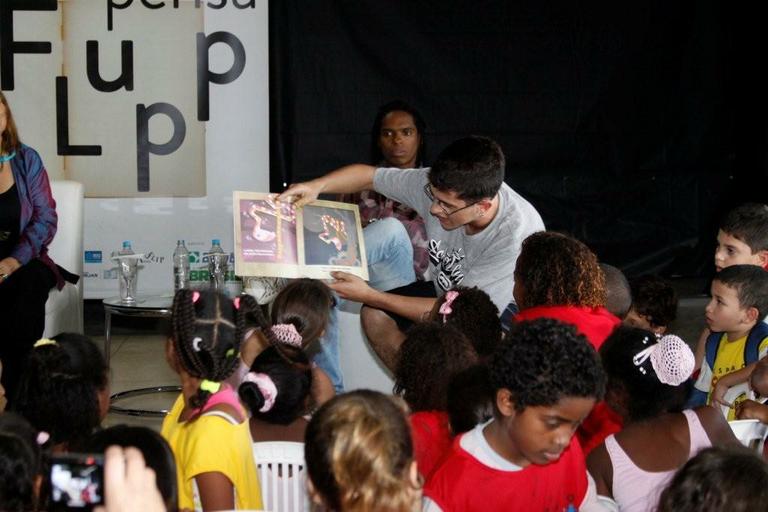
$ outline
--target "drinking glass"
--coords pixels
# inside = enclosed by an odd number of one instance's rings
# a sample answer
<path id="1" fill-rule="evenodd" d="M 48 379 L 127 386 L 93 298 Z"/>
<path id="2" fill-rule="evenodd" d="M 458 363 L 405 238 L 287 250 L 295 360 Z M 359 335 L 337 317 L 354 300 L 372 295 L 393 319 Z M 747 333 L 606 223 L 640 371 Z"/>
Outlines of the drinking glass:
<path id="1" fill-rule="evenodd" d="M 136 289 L 138 269 L 139 258 L 123 257 L 118 260 L 118 270 L 120 283 L 120 287 L 119 285 L 121 302 L 125 304 L 134 304 L 136 301 Z"/>

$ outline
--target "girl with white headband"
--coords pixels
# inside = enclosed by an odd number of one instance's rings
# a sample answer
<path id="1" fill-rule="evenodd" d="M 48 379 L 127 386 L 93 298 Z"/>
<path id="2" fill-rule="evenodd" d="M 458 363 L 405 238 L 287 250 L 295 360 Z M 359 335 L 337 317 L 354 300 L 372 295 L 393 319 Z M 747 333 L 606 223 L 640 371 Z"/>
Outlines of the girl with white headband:
<path id="1" fill-rule="evenodd" d="M 692 384 L 690 376 L 694 368 L 694 355 L 686 343 L 675 335 L 666 335 L 660 338 L 650 331 L 629 327 L 618 327 L 602 346 L 600 353 L 607 376 L 606 403 L 622 416 L 624 423 L 623 430 L 609 437 L 589 455 L 587 461 L 588 469 L 596 482 L 598 494 L 616 503 L 619 510 L 633 512 L 650 511 L 655 510 L 660 493 L 676 470 L 703 448 L 738 442 L 721 413 L 714 408 L 705 406 L 692 410 L 682 410 Z"/>

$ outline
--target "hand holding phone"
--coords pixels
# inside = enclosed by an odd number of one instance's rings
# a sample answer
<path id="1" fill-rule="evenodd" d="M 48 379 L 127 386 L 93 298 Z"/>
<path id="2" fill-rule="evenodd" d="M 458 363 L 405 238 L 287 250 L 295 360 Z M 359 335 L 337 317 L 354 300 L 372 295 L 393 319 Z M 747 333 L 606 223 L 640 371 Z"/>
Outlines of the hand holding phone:
<path id="1" fill-rule="evenodd" d="M 49 509 L 54 510 L 89 510 L 103 502 L 104 495 L 103 488 L 103 457 L 99 454 L 82 454 L 72 453 L 53 456 L 51 462 L 50 483 L 51 491 Z"/>
<path id="2" fill-rule="evenodd" d="M 106 499 L 105 506 L 98 507 L 95 512 L 166 512 L 166 506 L 156 484 L 155 472 L 146 466 L 143 456 L 137 448 L 124 448 L 117 446 L 110 446 L 105 452 L 105 487 Z"/>

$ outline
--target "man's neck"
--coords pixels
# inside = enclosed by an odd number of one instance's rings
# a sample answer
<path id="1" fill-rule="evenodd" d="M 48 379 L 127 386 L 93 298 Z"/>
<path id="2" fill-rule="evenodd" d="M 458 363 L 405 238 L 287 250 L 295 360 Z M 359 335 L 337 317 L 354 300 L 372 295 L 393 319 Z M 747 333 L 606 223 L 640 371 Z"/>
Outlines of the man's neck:
<path id="1" fill-rule="evenodd" d="M 497 193 L 491 201 L 491 206 L 484 213 L 484 214 L 474 221 L 465 225 L 465 233 L 468 235 L 473 235 L 478 233 L 485 229 L 495 218 L 499 209 L 499 194 Z"/>

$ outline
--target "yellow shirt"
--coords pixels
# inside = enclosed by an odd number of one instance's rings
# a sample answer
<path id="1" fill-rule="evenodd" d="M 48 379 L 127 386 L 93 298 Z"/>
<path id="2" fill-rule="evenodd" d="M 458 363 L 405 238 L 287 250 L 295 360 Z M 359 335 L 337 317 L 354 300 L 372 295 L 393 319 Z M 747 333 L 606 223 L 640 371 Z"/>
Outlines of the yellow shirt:
<path id="1" fill-rule="evenodd" d="M 220 416 L 205 414 L 191 421 L 178 422 L 185 405 L 183 396 L 179 395 L 172 409 L 163 422 L 161 433 L 170 445 L 176 458 L 179 493 L 179 508 L 202 510 L 193 479 L 197 475 L 209 472 L 223 473 L 233 484 L 235 491 L 235 509 L 263 509 L 258 478 L 254 460 L 248 420 L 235 424 Z"/>
<path id="2" fill-rule="evenodd" d="M 747 336 L 742 337 L 733 341 L 729 341 L 726 333 L 723 333 L 715 359 L 714 366 L 711 370 L 711 377 L 707 401 L 708 405 L 711 401 L 711 394 L 719 378 L 741 369 L 746 366 L 744 359 L 744 352 Z M 731 387 L 725 396 L 725 400 L 734 405 L 728 412 L 728 421 L 735 420 L 735 406 L 746 399 L 749 391 L 749 384 L 747 382 Z M 761 341 L 758 351 L 760 358 L 764 356 L 768 347 L 768 338 Z"/>

